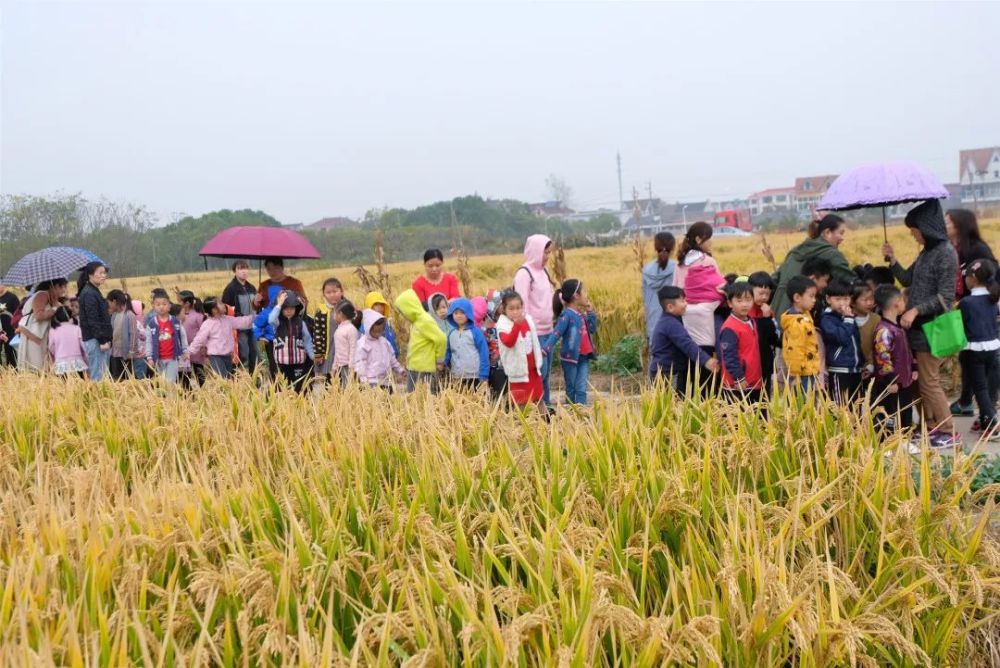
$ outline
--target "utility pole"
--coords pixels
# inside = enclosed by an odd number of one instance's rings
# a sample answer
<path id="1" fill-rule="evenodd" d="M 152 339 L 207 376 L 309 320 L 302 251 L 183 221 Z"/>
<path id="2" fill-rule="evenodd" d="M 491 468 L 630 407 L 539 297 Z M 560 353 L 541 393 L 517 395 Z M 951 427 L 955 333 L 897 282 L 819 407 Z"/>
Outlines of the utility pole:
<path id="1" fill-rule="evenodd" d="M 624 202 L 622 180 L 622 173 L 621 160 L 620 149 L 617 153 L 617 170 L 619 190 L 619 199 L 620 209 L 624 209 Z"/>
<path id="2" fill-rule="evenodd" d="M 652 213 L 652 202 L 653 198 L 651 180 L 647 184 L 648 201 L 647 206 L 648 212 Z"/>

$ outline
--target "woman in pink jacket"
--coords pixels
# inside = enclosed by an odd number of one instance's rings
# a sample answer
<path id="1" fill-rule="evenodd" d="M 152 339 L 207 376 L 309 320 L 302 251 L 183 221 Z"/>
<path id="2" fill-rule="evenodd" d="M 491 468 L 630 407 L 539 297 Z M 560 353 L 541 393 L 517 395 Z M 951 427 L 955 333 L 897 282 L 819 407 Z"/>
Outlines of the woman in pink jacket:
<path id="1" fill-rule="evenodd" d="M 554 287 L 546 268 L 547 263 L 552 251 L 552 240 L 545 235 L 537 234 L 528 237 L 525 244 L 524 253 L 525 261 L 515 274 L 513 285 L 514 289 L 522 298 L 526 312 L 533 320 L 541 346 L 545 347 L 553 336 L 553 305 Z M 545 356 L 541 372 L 543 387 L 543 400 L 547 406 L 551 406 L 550 395 L 549 375 L 551 368 L 551 356 Z"/>
<path id="2" fill-rule="evenodd" d="M 252 327 L 255 316 L 251 315 L 236 317 L 225 314 L 225 305 L 212 296 L 204 301 L 205 319 L 188 349 L 190 353 L 207 352 L 210 367 L 220 376 L 225 379 L 231 378 L 233 371 L 233 363 L 232 359 L 235 342 L 234 332 Z"/>

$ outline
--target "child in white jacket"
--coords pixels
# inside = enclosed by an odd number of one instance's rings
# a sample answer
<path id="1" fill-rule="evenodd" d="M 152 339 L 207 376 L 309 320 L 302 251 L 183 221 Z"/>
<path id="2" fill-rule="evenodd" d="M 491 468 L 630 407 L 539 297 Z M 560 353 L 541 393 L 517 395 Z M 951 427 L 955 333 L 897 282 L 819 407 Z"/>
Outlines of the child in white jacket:
<path id="1" fill-rule="evenodd" d="M 544 389 L 541 375 L 543 360 L 542 351 L 534 321 L 525 312 L 523 300 L 516 292 L 509 292 L 502 297 L 497 327 L 500 352 L 500 360 L 509 381 L 509 391 L 512 402 L 519 406 L 539 403 L 543 399 Z"/>
<path id="2" fill-rule="evenodd" d="M 406 371 L 397 358 L 391 344 L 385 336 L 386 318 L 378 312 L 371 309 L 365 309 L 362 314 L 364 330 L 365 332 L 357 341 L 353 362 L 353 368 L 363 386 L 383 388 L 392 393 L 392 372 L 395 371 L 401 377 L 406 375 Z"/>

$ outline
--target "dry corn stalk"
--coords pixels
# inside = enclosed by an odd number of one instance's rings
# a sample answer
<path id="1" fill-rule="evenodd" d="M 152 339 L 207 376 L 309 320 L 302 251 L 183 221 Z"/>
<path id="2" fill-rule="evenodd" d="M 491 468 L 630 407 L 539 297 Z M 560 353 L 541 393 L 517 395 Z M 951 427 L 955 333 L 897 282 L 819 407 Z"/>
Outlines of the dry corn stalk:
<path id="1" fill-rule="evenodd" d="M 778 265 L 774 257 L 772 249 L 765 233 L 762 229 L 759 233 L 760 237 L 760 244 L 761 250 L 764 256 L 770 263 L 773 271 L 777 271 Z"/>
<path id="2" fill-rule="evenodd" d="M 636 232 L 631 241 L 631 249 L 635 260 L 638 266 L 638 270 L 641 272 L 646 263 L 646 246 L 642 239 L 640 230 L 637 225 Z"/>
<path id="3" fill-rule="evenodd" d="M 454 246 L 453 251 L 457 257 L 457 274 L 463 289 L 463 294 L 470 296 L 474 294 L 473 289 L 473 281 L 469 257 L 465 247 L 462 233 L 457 221 L 457 217 L 453 203 L 450 207 L 451 221 L 454 237 Z"/>
<path id="4" fill-rule="evenodd" d="M 554 261 L 553 267 L 556 283 L 561 286 L 563 282 L 567 279 L 567 270 L 565 254 L 562 242 L 562 237 L 560 234 L 554 244 L 554 251 L 553 255 Z"/>

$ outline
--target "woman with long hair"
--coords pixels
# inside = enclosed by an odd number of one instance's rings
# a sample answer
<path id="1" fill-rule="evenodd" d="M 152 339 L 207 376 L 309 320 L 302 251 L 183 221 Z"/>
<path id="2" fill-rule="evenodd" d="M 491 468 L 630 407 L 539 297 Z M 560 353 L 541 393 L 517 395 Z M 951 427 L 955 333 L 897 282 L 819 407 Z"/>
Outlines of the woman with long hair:
<path id="1" fill-rule="evenodd" d="M 107 267 L 100 262 L 94 261 L 85 266 L 78 279 L 78 297 L 80 314 L 79 318 L 89 369 L 90 380 L 99 381 L 105 377 L 109 366 L 111 345 L 113 338 L 113 330 L 107 302 L 100 290 L 107 277 Z"/>

